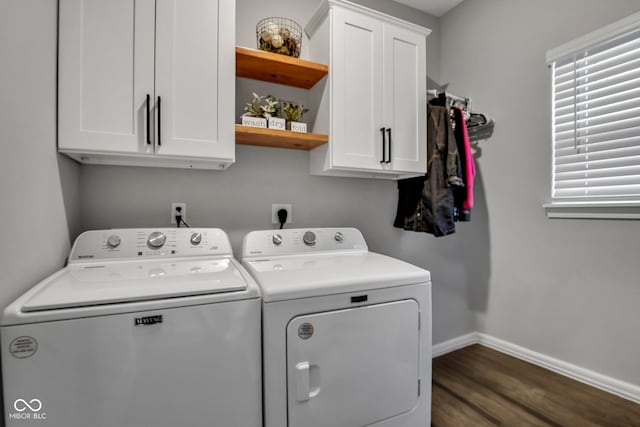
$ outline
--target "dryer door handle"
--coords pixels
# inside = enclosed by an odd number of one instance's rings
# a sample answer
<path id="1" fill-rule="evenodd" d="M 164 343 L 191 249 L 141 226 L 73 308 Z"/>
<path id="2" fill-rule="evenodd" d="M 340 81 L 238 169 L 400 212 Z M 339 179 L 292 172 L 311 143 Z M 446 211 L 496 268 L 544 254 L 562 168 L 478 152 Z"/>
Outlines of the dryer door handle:
<path id="1" fill-rule="evenodd" d="M 295 388 L 296 392 L 296 401 L 301 402 L 307 401 L 315 397 L 319 394 L 320 390 L 319 366 L 310 364 L 308 361 L 297 363 L 295 369 L 295 378 L 296 384 Z"/>
<path id="2" fill-rule="evenodd" d="M 301 403 L 310 399 L 310 365 L 308 361 L 304 362 L 296 364 L 296 400 Z"/>

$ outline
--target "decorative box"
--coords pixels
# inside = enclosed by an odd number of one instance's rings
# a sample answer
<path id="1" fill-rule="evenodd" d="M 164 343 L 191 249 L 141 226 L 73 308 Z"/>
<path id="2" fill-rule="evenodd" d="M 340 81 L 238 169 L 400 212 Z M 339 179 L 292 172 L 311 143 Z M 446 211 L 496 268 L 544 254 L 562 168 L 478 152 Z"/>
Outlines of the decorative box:
<path id="1" fill-rule="evenodd" d="M 248 116 L 242 116 L 242 125 L 245 126 L 263 128 L 267 128 L 267 121 L 265 118 Z"/>
<path id="2" fill-rule="evenodd" d="M 272 117 L 270 117 L 268 121 L 268 127 L 272 129 L 285 130 L 286 128 L 286 120 L 282 118 Z"/>
<path id="3" fill-rule="evenodd" d="M 307 133 L 307 125 L 306 123 L 298 122 L 291 121 L 289 124 L 290 130 L 293 132 Z"/>

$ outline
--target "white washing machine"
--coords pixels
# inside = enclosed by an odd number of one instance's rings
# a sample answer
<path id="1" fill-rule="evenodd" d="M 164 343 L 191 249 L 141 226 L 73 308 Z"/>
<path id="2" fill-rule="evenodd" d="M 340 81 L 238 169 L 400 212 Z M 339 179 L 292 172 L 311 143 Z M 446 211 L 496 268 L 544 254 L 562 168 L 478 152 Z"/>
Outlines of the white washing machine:
<path id="1" fill-rule="evenodd" d="M 0 326 L 6 426 L 91 427 L 197 427 L 262 427 L 261 395 L 260 294 L 256 283 L 234 259 L 227 235 L 220 229 L 123 229 L 87 232 L 78 237 L 71 251 L 68 266 L 41 282 L 5 309 Z"/>
<path id="2" fill-rule="evenodd" d="M 265 427 L 430 427 L 431 385 L 431 288 L 429 272 L 402 261 L 369 251 L 361 233 L 355 228 L 325 228 L 254 231 L 244 237 L 242 262 L 258 283 L 263 295 L 263 374 Z"/>

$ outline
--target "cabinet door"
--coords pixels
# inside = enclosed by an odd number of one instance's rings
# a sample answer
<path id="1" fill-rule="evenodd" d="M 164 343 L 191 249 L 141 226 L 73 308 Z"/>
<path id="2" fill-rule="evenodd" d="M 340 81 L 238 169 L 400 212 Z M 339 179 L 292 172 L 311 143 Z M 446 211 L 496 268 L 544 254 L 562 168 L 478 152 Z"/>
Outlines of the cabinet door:
<path id="1" fill-rule="evenodd" d="M 220 158 L 233 160 L 235 149 L 234 133 L 235 89 L 235 4 L 233 0 L 157 0 L 156 35 L 156 115 L 158 132 L 156 136 L 156 154 L 162 156 L 204 158 Z"/>
<path id="2" fill-rule="evenodd" d="M 426 124 L 427 120 L 426 109 L 426 40 L 425 36 L 385 23 L 384 30 L 384 115 L 385 126 L 391 129 L 392 169 L 398 172 L 411 172 L 426 173 Z"/>
<path id="3" fill-rule="evenodd" d="M 374 18 L 338 8 L 334 8 L 331 12 L 333 16 L 332 38 L 331 85 L 332 102 L 331 107 L 331 167 L 351 169 L 374 170 L 381 170 L 382 150 L 382 137 L 380 130 L 382 121 L 382 23 Z"/>
<path id="4" fill-rule="evenodd" d="M 153 74 L 154 66 L 154 0 L 59 0 L 59 85 L 58 89 L 59 123 L 59 148 L 63 151 L 74 151 L 115 153 L 150 153 L 154 150 L 151 144 L 147 144 L 146 108 L 147 93 L 153 100 L 154 88 Z"/>

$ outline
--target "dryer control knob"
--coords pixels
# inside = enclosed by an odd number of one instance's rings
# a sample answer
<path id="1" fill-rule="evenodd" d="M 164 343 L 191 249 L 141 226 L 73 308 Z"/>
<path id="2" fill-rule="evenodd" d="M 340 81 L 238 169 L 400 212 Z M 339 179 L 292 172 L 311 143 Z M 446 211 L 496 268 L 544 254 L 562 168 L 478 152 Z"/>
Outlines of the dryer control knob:
<path id="1" fill-rule="evenodd" d="M 308 246 L 314 246 L 316 243 L 316 235 L 312 231 L 308 231 L 304 233 L 303 238 L 303 242 Z"/>
<path id="2" fill-rule="evenodd" d="M 166 236 L 161 232 L 152 232 L 148 237 L 147 243 L 150 248 L 154 249 L 158 249 L 162 247 L 165 243 L 166 241 Z"/>
<path id="3" fill-rule="evenodd" d="M 272 241 L 274 245 L 278 246 L 282 244 L 283 240 L 283 238 L 281 234 L 274 234 L 272 237 Z"/>
<path id="4" fill-rule="evenodd" d="M 340 232 L 336 232 L 334 236 L 335 241 L 338 242 L 342 242 L 343 240 L 343 234 Z"/>
<path id="5" fill-rule="evenodd" d="M 192 245 L 198 245 L 201 243 L 202 239 L 202 233 L 197 232 L 191 234 L 190 241 Z"/>
<path id="6" fill-rule="evenodd" d="M 119 236 L 115 235 L 112 235 L 108 237 L 107 243 L 107 247 L 111 249 L 115 249 L 116 248 L 121 244 L 121 240 Z"/>

